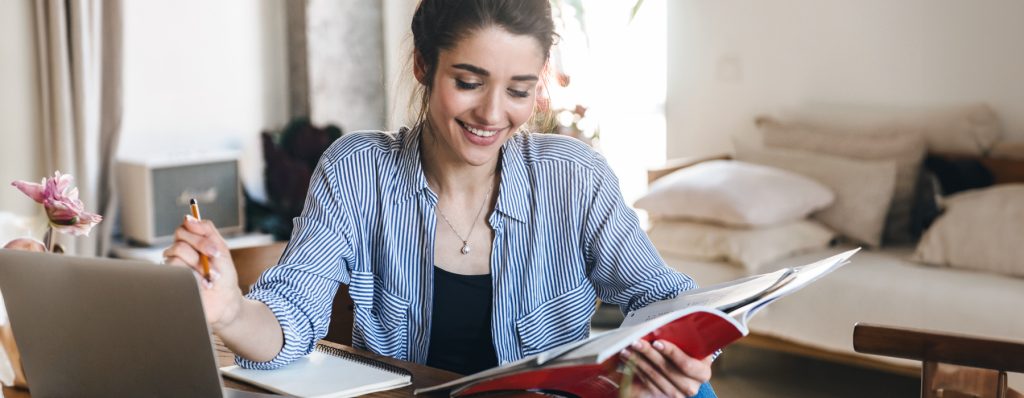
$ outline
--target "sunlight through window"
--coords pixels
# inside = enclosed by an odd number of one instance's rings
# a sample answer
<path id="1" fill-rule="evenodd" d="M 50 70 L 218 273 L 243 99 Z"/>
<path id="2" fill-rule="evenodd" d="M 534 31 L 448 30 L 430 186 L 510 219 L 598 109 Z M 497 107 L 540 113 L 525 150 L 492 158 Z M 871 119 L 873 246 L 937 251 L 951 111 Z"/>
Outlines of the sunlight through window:
<path id="1" fill-rule="evenodd" d="M 599 130 L 599 139 L 594 144 L 606 157 L 619 179 L 623 195 L 629 205 L 647 190 L 646 169 L 662 164 L 665 160 L 666 40 L 666 5 L 664 0 L 645 0 L 631 22 L 632 1 L 566 1 L 556 2 L 561 13 L 558 19 L 561 41 L 552 62 L 571 78 L 566 88 L 552 89 L 552 107 L 564 109 L 580 105 L 587 108 L 586 116 Z"/>

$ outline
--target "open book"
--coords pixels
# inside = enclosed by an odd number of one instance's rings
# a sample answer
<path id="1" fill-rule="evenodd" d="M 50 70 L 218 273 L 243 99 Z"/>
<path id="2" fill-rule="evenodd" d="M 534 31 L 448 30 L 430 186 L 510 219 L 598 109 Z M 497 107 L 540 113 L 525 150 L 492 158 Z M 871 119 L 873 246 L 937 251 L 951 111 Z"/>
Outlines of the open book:
<path id="1" fill-rule="evenodd" d="M 747 322 L 759 310 L 844 265 L 860 249 L 854 249 L 805 266 L 790 268 L 684 292 L 675 298 L 657 302 L 629 313 L 619 328 L 599 334 L 578 342 L 569 343 L 529 357 L 436 386 L 416 390 L 415 394 L 449 390 L 454 397 L 492 391 L 535 390 L 589 397 L 617 397 L 622 373 L 618 353 L 637 340 L 668 340 L 692 357 L 705 358 L 749 333 Z"/>
<path id="2" fill-rule="evenodd" d="M 280 394 L 297 397 L 352 397 L 401 387 L 411 384 L 411 374 L 402 368 L 325 345 L 319 343 L 311 354 L 276 370 L 261 370 L 245 369 L 238 366 L 221 367 L 221 372 L 228 377 L 255 385 Z"/>

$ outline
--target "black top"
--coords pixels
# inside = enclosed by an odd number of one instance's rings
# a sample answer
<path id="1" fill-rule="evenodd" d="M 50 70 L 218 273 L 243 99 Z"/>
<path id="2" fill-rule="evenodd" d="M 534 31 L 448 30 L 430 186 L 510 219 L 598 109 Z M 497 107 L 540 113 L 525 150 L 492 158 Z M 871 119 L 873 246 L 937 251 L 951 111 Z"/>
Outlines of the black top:
<path id="1" fill-rule="evenodd" d="M 427 361 L 427 365 L 462 374 L 471 374 L 497 366 L 497 360 L 491 334 L 492 286 L 490 275 L 464 275 L 449 272 L 435 266 L 432 319 L 432 327 Z"/>

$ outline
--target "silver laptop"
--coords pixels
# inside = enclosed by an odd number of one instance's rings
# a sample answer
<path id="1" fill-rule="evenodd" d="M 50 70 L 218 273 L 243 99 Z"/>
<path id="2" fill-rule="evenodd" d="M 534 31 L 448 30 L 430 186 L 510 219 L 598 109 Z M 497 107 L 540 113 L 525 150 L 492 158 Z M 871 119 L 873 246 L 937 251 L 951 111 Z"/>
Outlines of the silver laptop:
<path id="1" fill-rule="evenodd" d="M 32 396 L 36 398 L 77 396 L 82 397 L 264 397 L 268 395 L 223 388 L 210 333 L 206 324 L 197 285 L 190 270 L 143 262 L 0 250 L 0 284 Z"/>

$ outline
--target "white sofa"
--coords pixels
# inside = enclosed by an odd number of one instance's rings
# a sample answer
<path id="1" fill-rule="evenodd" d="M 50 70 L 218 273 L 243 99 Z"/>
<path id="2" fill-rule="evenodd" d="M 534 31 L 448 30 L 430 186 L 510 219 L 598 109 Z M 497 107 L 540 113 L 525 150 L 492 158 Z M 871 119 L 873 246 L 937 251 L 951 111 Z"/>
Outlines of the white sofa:
<path id="1" fill-rule="evenodd" d="M 740 343 L 915 374 L 919 362 L 855 353 L 852 340 L 854 324 L 861 322 L 1024 342 L 1024 254 L 1017 241 L 1024 245 L 1024 220 L 1011 220 L 1020 216 L 1020 186 L 1008 187 L 1015 192 L 1007 207 L 974 204 L 969 207 L 986 211 L 947 217 L 941 234 L 926 234 L 916 259 L 945 257 L 940 267 L 909 261 L 918 243 L 910 241 L 914 234 L 888 236 L 888 232 L 927 225 L 917 222 L 929 204 L 918 200 L 929 197 L 922 173 L 923 156 L 941 154 L 943 160 L 975 162 L 992 172 L 995 184 L 1024 182 L 1024 141 L 1005 137 L 1003 124 L 993 108 L 983 103 L 919 108 L 811 104 L 798 108 L 752 118 L 758 134 L 735 136 L 736 158 L 808 177 L 829 187 L 837 198 L 829 207 L 808 210 L 807 218 L 796 222 L 820 223 L 843 239 L 859 241 L 868 248 L 852 258 L 852 263 L 760 312 L 750 323 L 752 334 Z M 795 241 L 811 242 L 787 231 L 782 239 L 772 223 L 760 225 L 749 220 L 738 225 L 711 212 L 694 215 L 692 210 L 726 203 L 747 210 L 773 202 L 757 196 L 759 188 L 720 172 L 708 174 L 723 167 L 690 168 L 699 163 L 732 159 L 731 154 L 705 158 L 677 159 L 648 173 L 649 183 L 682 169 L 687 170 L 657 183 L 636 205 L 650 212 L 652 222 L 651 239 L 669 265 L 690 275 L 702 286 L 803 264 L 849 249 L 845 246 L 823 248 L 820 233 L 816 241 L 799 248 L 786 246 Z M 805 197 L 794 185 L 775 189 L 790 195 L 794 204 Z M 750 262 L 750 253 L 763 253 L 765 248 L 777 249 L 777 256 Z M 1024 389 L 1024 375 L 1011 374 L 1010 384 L 1018 390 Z M 886 236 L 860 234 L 864 226 L 880 234 L 880 218 L 884 218 Z M 875 195 L 870 199 L 861 193 L 891 193 L 892 197 Z M 837 211 L 842 211 L 841 218 L 829 218 Z M 960 200 L 946 197 L 947 205 Z M 971 182 L 985 180 L 975 174 Z M 730 237 L 742 233 L 745 240 Z M 949 173 L 932 169 L 944 177 Z"/>
<path id="2" fill-rule="evenodd" d="M 757 344 L 768 344 L 776 348 L 796 350 L 801 347 L 820 351 L 821 356 L 863 363 L 877 362 L 898 365 L 891 369 L 914 366 L 911 361 L 857 354 L 853 351 L 852 334 L 854 324 L 861 322 L 960 333 L 1021 341 L 1024 334 L 1024 318 L 1019 307 L 1024 303 L 1024 279 L 988 273 L 927 266 L 907 261 L 910 251 L 903 247 L 858 253 L 848 265 L 794 294 L 766 308 L 753 319 L 750 326 Z M 688 274 L 703 286 L 735 279 L 746 275 L 742 269 L 726 264 L 688 260 L 666 255 L 665 259 L 672 266 Z M 775 262 L 756 272 L 767 272 L 781 267 L 802 265 L 846 249 L 836 247 L 800 255 Z M 771 340 L 794 345 L 786 348 L 771 344 Z"/>
<path id="3" fill-rule="evenodd" d="M 750 323 L 751 335 L 743 339 L 742 343 L 826 359 L 868 366 L 907 374 L 916 373 L 920 362 L 855 353 L 852 342 L 854 324 L 860 322 L 964 334 L 1016 341 L 1024 341 L 1024 278 L 1000 274 L 926 265 L 909 261 L 915 246 L 904 245 L 863 251 L 854 256 L 851 263 L 800 291 L 773 304 L 757 314 Z M 659 247 L 663 257 L 669 265 L 691 276 L 702 286 L 733 280 L 754 273 L 765 273 L 784 267 L 806 264 L 850 248 L 839 245 L 770 262 L 752 270 L 730 263 L 691 259 L 672 254 L 671 248 Z M 689 159 L 649 173 L 652 181 L 674 170 L 697 163 Z M 1024 375 L 1010 374 L 1010 385 L 1019 390 L 1024 388 Z"/>

